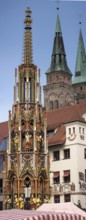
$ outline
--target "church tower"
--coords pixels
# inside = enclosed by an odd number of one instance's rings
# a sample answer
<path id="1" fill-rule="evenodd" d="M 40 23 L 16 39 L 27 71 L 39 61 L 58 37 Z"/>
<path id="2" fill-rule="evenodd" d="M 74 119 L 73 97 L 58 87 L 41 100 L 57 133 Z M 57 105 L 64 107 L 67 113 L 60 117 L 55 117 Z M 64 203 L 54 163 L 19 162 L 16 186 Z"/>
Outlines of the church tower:
<path id="1" fill-rule="evenodd" d="M 12 111 L 13 112 L 9 111 L 9 122 L 8 120 L 9 128 L 9 136 L 7 153 L 6 162 L 7 163 L 6 168 L 6 178 L 5 199 L 4 204 L 6 209 L 12 208 L 31 209 L 35 209 L 40 206 L 44 202 L 49 202 L 50 193 L 49 172 L 49 161 L 47 141 L 46 128 L 47 125 L 46 120 L 46 114 L 45 110 L 43 110 L 41 102 L 41 97 L 40 74 L 40 70 L 33 63 L 32 48 L 32 36 L 31 25 L 32 21 L 31 16 L 31 12 L 30 8 L 27 8 L 26 13 L 26 17 L 24 21 L 25 25 L 24 46 L 24 52 L 23 63 L 15 71 L 14 101 Z"/>
<path id="2" fill-rule="evenodd" d="M 84 43 L 82 33 L 81 27 L 80 29 L 79 36 L 78 45 L 77 52 L 76 63 L 75 74 L 72 84 L 75 90 L 75 94 L 76 94 L 75 98 L 77 101 L 78 102 L 83 101 L 81 100 L 86 100 L 86 56 Z"/>
<path id="3" fill-rule="evenodd" d="M 55 34 L 54 38 L 52 54 L 51 59 L 51 64 L 49 68 L 46 72 L 46 76 L 47 84 L 43 89 L 44 89 L 44 104 L 47 110 L 48 109 L 53 109 L 72 103 L 70 102 L 74 102 L 74 90 L 72 87 L 72 75 L 70 70 L 67 64 L 66 56 L 63 39 L 60 22 L 59 15 L 57 15 L 56 26 Z"/>

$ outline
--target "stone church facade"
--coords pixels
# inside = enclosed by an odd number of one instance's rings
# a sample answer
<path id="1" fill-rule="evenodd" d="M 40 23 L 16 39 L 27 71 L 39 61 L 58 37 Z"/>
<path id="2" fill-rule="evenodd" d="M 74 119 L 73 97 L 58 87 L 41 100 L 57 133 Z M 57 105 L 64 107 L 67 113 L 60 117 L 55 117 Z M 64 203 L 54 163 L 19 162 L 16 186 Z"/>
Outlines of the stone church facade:
<path id="1" fill-rule="evenodd" d="M 68 66 L 66 58 L 66 54 L 64 44 L 63 39 L 60 22 L 59 16 L 57 16 L 56 25 L 55 35 L 54 37 L 53 48 L 51 58 L 51 62 L 50 66 L 46 72 L 46 84 L 43 88 L 44 92 L 44 104 L 47 110 L 48 109 L 53 109 L 58 108 L 63 106 L 72 104 L 76 102 L 79 102 L 86 99 L 86 57 L 85 50 L 82 33 L 81 29 L 80 29 L 78 45 L 76 61 L 75 75 L 72 81 L 72 74 Z"/>

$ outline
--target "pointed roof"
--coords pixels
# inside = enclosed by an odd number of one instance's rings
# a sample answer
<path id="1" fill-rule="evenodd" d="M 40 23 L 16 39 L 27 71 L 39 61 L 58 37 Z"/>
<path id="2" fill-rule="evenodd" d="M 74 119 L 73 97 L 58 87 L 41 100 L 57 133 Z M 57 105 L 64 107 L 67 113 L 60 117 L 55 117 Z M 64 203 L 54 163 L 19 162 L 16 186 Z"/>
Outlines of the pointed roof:
<path id="1" fill-rule="evenodd" d="M 56 29 L 55 33 L 61 33 L 61 27 L 60 22 L 59 15 L 57 16 L 56 25 Z"/>
<path id="2" fill-rule="evenodd" d="M 28 7 L 26 11 L 26 17 L 24 21 L 25 25 L 25 29 L 24 44 L 24 54 L 23 63 L 26 64 L 32 64 L 32 59 L 33 61 L 32 54 L 32 35 L 31 28 L 32 30 L 31 26 L 32 20 L 30 15 L 32 11 L 31 11 L 29 7 Z"/>
<path id="3" fill-rule="evenodd" d="M 75 72 L 75 76 L 73 80 L 73 84 L 77 83 L 86 82 L 86 59 L 85 48 L 83 38 L 81 29 L 80 28 L 79 37 L 78 43 L 77 54 L 76 63 Z"/>
<path id="4" fill-rule="evenodd" d="M 51 63 L 50 67 L 47 71 L 46 73 L 59 71 L 63 71 L 67 73 L 71 74 L 71 72 L 68 67 L 67 64 L 65 51 L 63 39 L 62 34 L 61 28 L 59 15 L 57 15 L 56 25 L 55 34 L 53 45 L 53 47 L 51 59 Z"/>

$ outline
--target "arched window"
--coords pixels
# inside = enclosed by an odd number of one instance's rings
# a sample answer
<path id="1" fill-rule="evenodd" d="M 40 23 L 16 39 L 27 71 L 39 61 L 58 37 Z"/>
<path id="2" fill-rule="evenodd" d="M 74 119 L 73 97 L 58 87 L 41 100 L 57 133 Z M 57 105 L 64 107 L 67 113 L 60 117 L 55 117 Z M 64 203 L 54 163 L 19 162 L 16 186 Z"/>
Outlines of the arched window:
<path id="1" fill-rule="evenodd" d="M 55 109 L 59 107 L 59 104 L 57 100 L 55 100 L 54 103 L 54 107 Z"/>
<path id="2" fill-rule="evenodd" d="M 31 182 L 28 176 L 27 176 L 24 181 L 25 189 L 25 198 L 30 198 L 31 190 Z"/>
<path id="3" fill-rule="evenodd" d="M 31 79 L 30 77 L 28 81 L 28 78 L 27 81 L 25 77 L 24 80 L 24 102 L 26 102 L 26 100 L 30 100 L 28 101 L 31 102 Z"/>
<path id="4" fill-rule="evenodd" d="M 26 88 L 27 90 L 26 83 L 26 78 L 24 78 L 24 103 L 26 100 Z"/>
<path id="5" fill-rule="evenodd" d="M 49 109 L 53 109 L 53 101 L 50 101 L 49 104 Z"/>

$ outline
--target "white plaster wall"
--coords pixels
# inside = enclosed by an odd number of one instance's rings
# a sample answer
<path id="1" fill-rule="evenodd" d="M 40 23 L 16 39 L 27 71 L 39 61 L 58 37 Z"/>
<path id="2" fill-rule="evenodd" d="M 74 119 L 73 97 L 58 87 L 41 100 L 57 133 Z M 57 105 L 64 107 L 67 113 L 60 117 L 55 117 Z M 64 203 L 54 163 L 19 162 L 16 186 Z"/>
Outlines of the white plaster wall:
<path id="1" fill-rule="evenodd" d="M 75 123 L 71 123 L 67 125 L 66 126 L 66 141 L 64 146 L 53 146 L 53 147 L 50 151 L 50 172 L 51 170 L 50 177 L 50 182 L 52 187 L 53 179 L 53 172 L 58 171 L 60 171 L 60 183 L 63 184 L 63 171 L 66 170 L 70 170 L 71 180 L 70 178 L 70 183 L 74 183 L 75 185 L 75 194 L 71 195 L 71 201 L 75 203 L 76 204 L 78 204 L 78 201 L 79 199 L 83 208 L 86 208 L 86 194 L 85 196 L 86 190 L 84 189 L 80 189 L 79 178 L 79 172 L 80 172 L 84 173 L 86 168 L 86 159 L 84 159 L 84 150 L 86 147 L 86 125 L 83 123 L 77 122 Z M 54 150 L 59 150 L 60 152 L 60 160 L 58 161 L 53 161 L 53 151 L 56 151 Z M 69 137 L 69 129 L 70 127 L 72 131 L 74 126 L 75 128 L 75 137 L 74 139 L 70 141 L 68 137 Z M 68 149 L 66 148 L 70 148 L 70 159 L 64 159 L 63 154 L 64 149 Z M 80 138 L 79 127 L 84 128 L 84 138 L 83 140 Z M 64 202 L 64 195 L 61 195 L 60 198 L 60 202 Z M 51 202 L 54 202 L 53 196 L 52 195 Z M 79 194 L 83 192 L 84 196 Z"/>

